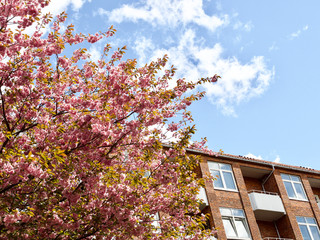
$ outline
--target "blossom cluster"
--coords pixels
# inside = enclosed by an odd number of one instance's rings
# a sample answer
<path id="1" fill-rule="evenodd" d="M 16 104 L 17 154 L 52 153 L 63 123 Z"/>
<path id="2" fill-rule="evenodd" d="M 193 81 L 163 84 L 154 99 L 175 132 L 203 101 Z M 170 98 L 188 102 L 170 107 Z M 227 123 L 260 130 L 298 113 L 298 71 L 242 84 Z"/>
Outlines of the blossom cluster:
<path id="1" fill-rule="evenodd" d="M 158 77 L 157 72 L 166 67 L 167 56 L 138 68 L 135 60 L 121 60 L 125 49 L 120 49 L 109 55 L 110 47 L 106 46 L 100 60 L 93 62 L 81 44 L 91 44 L 113 35 L 114 31 L 112 27 L 104 33 L 89 34 L 75 33 L 72 24 L 63 29 L 60 25 L 65 23 L 66 14 L 62 13 L 53 20 L 50 15 L 41 15 L 41 9 L 49 3 L 44 0 L 1 0 L 0 11 L 0 208 L 0 239 L 131 239 L 135 237 L 139 239 L 204 239 L 214 231 L 205 231 L 202 226 L 206 219 L 199 211 L 196 196 L 203 181 L 194 173 L 199 158 L 185 154 L 194 130 L 190 125 L 192 118 L 185 108 L 205 94 L 200 92 L 185 96 L 186 92 L 203 82 L 216 81 L 216 76 L 189 84 L 180 78 L 174 88 L 170 88 L 168 83 L 174 75 L 175 68 L 166 69 L 165 75 Z M 176 120 L 167 127 L 178 140 L 171 143 L 169 148 L 162 145 L 167 137 L 152 126 L 165 125 L 169 119 Z M 155 214 L 160 214 L 160 231 L 153 223 Z M 64 56 L 64 50 L 72 45 L 73 53 L 68 57 Z M 32 25 L 36 28 L 30 36 L 26 34 L 26 28 Z M 48 35 L 44 35 L 43 28 L 50 23 L 51 29 Z M 181 113 L 182 118 L 177 120 L 177 113 Z"/>

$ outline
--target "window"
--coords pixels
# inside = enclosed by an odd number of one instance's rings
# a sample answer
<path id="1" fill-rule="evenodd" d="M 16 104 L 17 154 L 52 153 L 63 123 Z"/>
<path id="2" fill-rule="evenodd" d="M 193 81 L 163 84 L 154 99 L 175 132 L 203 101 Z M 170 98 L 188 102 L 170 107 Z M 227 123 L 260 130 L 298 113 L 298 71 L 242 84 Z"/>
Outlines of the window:
<path id="1" fill-rule="evenodd" d="M 215 177 L 214 185 L 215 189 L 233 190 L 235 191 L 237 190 L 233 174 L 232 170 L 231 165 L 227 164 L 212 162 L 208 162 L 209 169 L 213 177 Z"/>
<path id="2" fill-rule="evenodd" d="M 303 187 L 301 182 L 300 177 L 292 175 L 285 174 L 281 174 L 282 179 L 284 183 L 288 195 L 290 199 L 303 200 L 307 200 L 307 198 Z"/>
<path id="3" fill-rule="evenodd" d="M 160 233 L 161 232 L 160 221 L 159 214 L 157 213 L 153 215 L 152 216 L 152 224 L 155 229 L 156 234 L 157 233 Z"/>
<path id="4" fill-rule="evenodd" d="M 222 208 L 220 208 L 220 212 L 221 214 L 224 227 L 227 237 L 227 239 L 251 239 L 248 226 L 246 220 L 244 213 L 242 209 Z"/>
<path id="5" fill-rule="evenodd" d="M 306 217 L 296 217 L 298 224 L 304 240 L 320 240 L 320 236 L 319 229 L 316 222 L 314 218 Z"/>

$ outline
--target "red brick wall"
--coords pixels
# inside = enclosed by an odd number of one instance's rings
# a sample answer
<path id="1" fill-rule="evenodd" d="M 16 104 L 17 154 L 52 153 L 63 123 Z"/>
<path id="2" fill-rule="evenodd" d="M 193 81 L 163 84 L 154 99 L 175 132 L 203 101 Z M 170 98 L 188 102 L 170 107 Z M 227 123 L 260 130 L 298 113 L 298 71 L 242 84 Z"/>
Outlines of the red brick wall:
<path id="1" fill-rule="evenodd" d="M 280 191 L 279 193 L 279 188 L 275 178 L 275 176 L 273 173 L 269 178 L 264 185 L 265 191 L 270 192 L 278 193 L 279 195 Z"/>
<path id="2" fill-rule="evenodd" d="M 291 203 L 290 209 L 293 213 L 296 216 L 313 217 L 313 213 L 310 204 L 310 202 L 301 201 L 297 200 L 290 200 L 290 205 Z"/>
<path id="3" fill-rule="evenodd" d="M 242 209 L 242 203 L 240 197 L 239 192 L 235 192 L 219 190 L 216 190 L 215 193 L 217 198 L 216 202 L 219 206 L 220 207 L 235 208 Z"/>
<path id="4" fill-rule="evenodd" d="M 276 223 L 279 233 L 280 237 L 285 238 L 296 239 L 291 225 L 289 219 L 288 215 L 286 215 L 284 216 L 278 220 L 277 219 Z"/>
<path id="5" fill-rule="evenodd" d="M 261 235 L 262 238 L 269 237 L 278 237 L 276 229 L 273 222 L 259 221 L 257 221 Z"/>
<path id="6" fill-rule="evenodd" d="M 245 184 L 247 189 L 247 191 L 256 190 L 262 191 L 263 189 L 262 190 L 261 180 L 259 179 L 252 178 L 248 177 L 244 177 Z"/>

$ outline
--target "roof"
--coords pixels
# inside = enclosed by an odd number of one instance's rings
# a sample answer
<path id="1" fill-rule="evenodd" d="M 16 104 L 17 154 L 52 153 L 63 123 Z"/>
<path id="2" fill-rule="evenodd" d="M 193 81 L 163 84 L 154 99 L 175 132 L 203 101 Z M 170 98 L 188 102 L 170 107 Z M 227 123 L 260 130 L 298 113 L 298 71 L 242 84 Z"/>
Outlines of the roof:
<path id="1" fill-rule="evenodd" d="M 187 149 L 187 151 L 203 154 L 210 156 L 218 157 L 223 158 L 232 159 L 245 162 L 249 162 L 253 163 L 260 164 L 277 167 L 287 169 L 298 171 L 306 172 L 316 174 L 320 174 L 320 170 L 316 170 L 311 168 L 300 166 L 287 165 L 287 164 L 273 162 L 254 158 L 247 157 L 239 155 L 225 154 L 227 153 L 221 152 L 213 152 L 209 150 L 208 151 L 197 149 Z"/>

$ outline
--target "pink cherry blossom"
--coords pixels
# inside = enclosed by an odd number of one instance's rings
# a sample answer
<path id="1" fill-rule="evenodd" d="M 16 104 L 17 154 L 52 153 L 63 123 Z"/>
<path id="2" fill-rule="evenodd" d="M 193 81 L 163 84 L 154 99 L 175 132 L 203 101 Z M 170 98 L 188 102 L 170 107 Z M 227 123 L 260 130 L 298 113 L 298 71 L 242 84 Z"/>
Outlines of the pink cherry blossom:
<path id="1" fill-rule="evenodd" d="M 189 91 L 198 85 L 217 81 L 218 76 L 203 78 L 193 83 L 178 78 L 175 88 L 169 88 L 169 81 L 173 80 L 175 69 L 166 66 L 168 58 L 164 56 L 139 68 L 136 60 L 124 60 L 125 47 L 112 52 L 110 46 L 106 45 L 99 61 L 91 61 L 86 46 L 113 35 L 115 31 L 112 26 L 103 33 L 87 34 L 75 33 L 72 25 L 62 28 L 67 16 L 64 12 L 53 19 L 48 15 L 41 15 L 41 11 L 49 2 L 45 0 L 7 0 L 0 3 L 0 199 L 0 239 L 133 239 L 205 239 L 214 234 L 214 230 L 204 230 L 201 224 L 207 219 L 199 212 L 197 194 L 204 181 L 196 175 L 195 168 L 199 160 L 197 156 L 188 155 L 186 148 L 191 147 L 204 150 L 205 141 L 190 145 L 190 139 L 195 130 L 192 126 L 192 117 L 186 107 L 204 96 L 204 92 Z M 166 126 L 176 140 L 168 143 L 167 135 L 156 126 Z M 160 215 L 160 231 L 153 224 L 156 213 Z M 37 30 L 27 37 L 26 28 L 32 25 Z M 47 25 L 51 32 L 45 35 L 40 30 Z M 66 57 L 66 49 L 74 51 Z M 158 72 L 164 72 L 164 76 L 159 76 Z"/>

